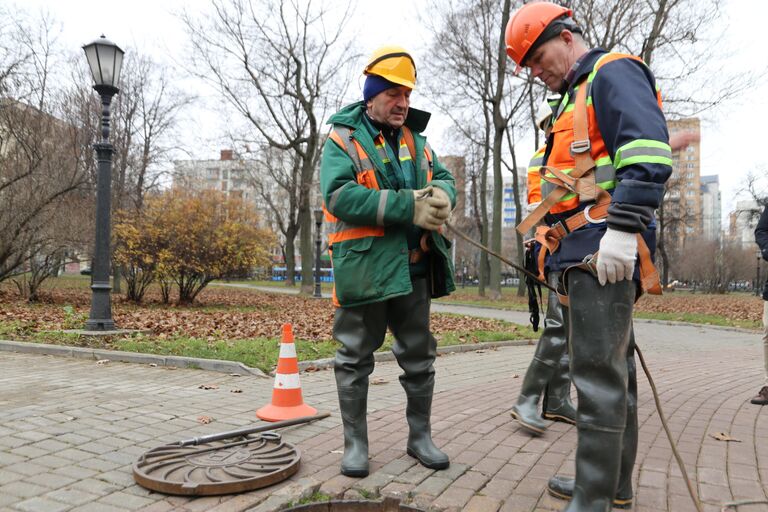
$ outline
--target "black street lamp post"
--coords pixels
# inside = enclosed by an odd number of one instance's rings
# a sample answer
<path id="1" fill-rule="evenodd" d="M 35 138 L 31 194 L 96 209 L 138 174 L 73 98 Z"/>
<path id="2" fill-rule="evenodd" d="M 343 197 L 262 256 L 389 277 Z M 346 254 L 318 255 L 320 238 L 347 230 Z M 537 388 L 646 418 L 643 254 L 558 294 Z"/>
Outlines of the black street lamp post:
<path id="1" fill-rule="evenodd" d="M 760 262 L 762 258 L 762 252 L 758 249 L 756 253 L 756 277 L 754 291 L 756 296 L 760 296 L 762 291 L 760 285 Z"/>
<path id="2" fill-rule="evenodd" d="M 316 229 L 316 241 L 315 239 L 316 247 L 315 272 L 315 284 L 313 297 L 317 298 L 322 298 L 321 287 L 321 238 L 322 232 L 321 232 L 323 217 L 323 213 L 322 209 L 315 209 L 314 213 Z"/>
<path id="3" fill-rule="evenodd" d="M 110 123 L 110 105 L 113 96 L 119 92 L 117 85 L 119 81 L 124 51 L 103 36 L 83 47 L 94 79 L 94 89 L 100 94 L 102 106 L 101 141 L 94 144 L 98 165 L 95 246 L 92 268 L 92 299 L 90 315 L 86 323 L 86 331 L 110 331 L 116 329 L 112 318 L 111 305 L 110 263 L 111 257 L 110 245 L 111 241 L 111 182 L 113 146 L 109 143 Z"/>

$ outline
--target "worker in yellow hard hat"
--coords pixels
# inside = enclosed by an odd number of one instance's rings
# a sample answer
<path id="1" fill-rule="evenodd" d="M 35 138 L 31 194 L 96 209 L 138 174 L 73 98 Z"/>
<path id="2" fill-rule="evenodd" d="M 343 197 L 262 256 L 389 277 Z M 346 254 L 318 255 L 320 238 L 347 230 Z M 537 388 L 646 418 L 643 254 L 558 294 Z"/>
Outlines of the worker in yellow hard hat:
<path id="1" fill-rule="evenodd" d="M 334 368 L 344 432 L 344 453 L 341 463 L 342 475 L 364 477 L 370 472 L 366 413 L 369 376 L 374 368 L 374 352 L 381 347 L 388 327 L 395 338 L 392 350 L 404 373 L 399 377 L 407 397 L 406 415 L 409 431 L 406 452 L 430 469 L 446 469 L 450 458 L 433 443 L 430 422 L 435 373 L 436 341 L 429 329 L 430 298 L 444 296 L 454 290 L 453 269 L 446 239 L 439 233 L 456 201 L 454 178 L 440 162 L 422 134 L 431 114 L 410 107 L 410 95 L 416 83 L 416 67 L 412 55 L 399 46 L 385 46 L 375 51 L 364 68 L 363 100 L 343 108 L 329 119 L 332 128 L 322 154 L 320 181 L 335 279 L 334 290 L 335 316 L 332 334 L 339 343 Z"/>

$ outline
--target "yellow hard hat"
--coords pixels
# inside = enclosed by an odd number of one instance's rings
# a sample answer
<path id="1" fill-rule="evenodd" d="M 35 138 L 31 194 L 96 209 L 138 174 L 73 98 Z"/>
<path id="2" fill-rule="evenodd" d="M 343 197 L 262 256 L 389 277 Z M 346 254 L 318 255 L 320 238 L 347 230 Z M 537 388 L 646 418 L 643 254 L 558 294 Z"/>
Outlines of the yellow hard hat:
<path id="1" fill-rule="evenodd" d="M 399 46 L 383 46 L 374 51 L 370 58 L 363 72 L 366 75 L 375 75 L 380 76 L 391 82 L 414 89 L 416 80 L 416 70 L 414 61 L 410 54 L 403 48 Z"/>

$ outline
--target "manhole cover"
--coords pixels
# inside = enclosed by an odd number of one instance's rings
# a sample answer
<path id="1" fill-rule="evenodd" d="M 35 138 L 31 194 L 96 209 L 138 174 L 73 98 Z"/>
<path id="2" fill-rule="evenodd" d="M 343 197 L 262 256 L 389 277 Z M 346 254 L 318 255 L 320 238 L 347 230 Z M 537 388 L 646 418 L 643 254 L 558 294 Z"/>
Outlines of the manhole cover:
<path id="1" fill-rule="evenodd" d="M 150 450 L 141 456 L 133 466 L 134 480 L 144 487 L 164 493 L 183 495 L 216 495 L 242 492 L 272 485 L 288 478 L 298 471 L 300 463 L 300 452 L 295 446 L 282 440 L 278 433 L 268 432 L 259 435 L 231 438 L 194 446 L 167 445 Z"/>

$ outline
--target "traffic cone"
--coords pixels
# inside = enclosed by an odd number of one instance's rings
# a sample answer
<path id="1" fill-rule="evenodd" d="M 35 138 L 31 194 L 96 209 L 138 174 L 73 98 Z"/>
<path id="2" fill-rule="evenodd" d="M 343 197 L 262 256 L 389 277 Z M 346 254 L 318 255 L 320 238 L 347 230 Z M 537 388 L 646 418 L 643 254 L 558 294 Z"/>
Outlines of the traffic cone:
<path id="1" fill-rule="evenodd" d="M 279 421 L 314 415 L 318 413 L 316 409 L 304 404 L 302 394 L 299 375 L 298 363 L 291 324 L 287 323 L 282 326 L 282 338 L 271 403 L 257 410 L 255 416 L 266 421 Z"/>

